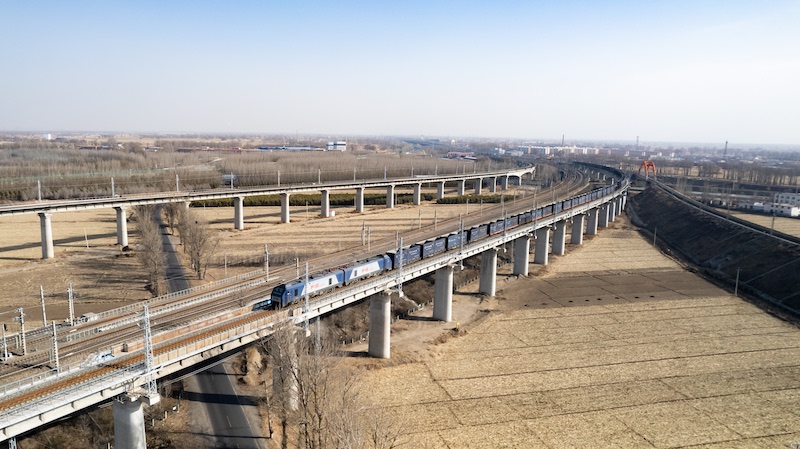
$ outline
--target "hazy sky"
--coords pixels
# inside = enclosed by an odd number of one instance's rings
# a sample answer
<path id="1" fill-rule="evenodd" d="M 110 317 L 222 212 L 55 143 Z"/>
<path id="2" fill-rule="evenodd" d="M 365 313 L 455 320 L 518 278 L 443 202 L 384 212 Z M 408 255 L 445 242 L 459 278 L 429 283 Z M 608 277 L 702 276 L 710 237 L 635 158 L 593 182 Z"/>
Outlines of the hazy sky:
<path id="1" fill-rule="evenodd" d="M 544 138 L 595 139 L 658 141 L 736 142 L 800 144 L 800 1 L 416 1 L 17 1 L 3 0 L 0 7 L 0 130 L 62 131 L 75 130 L 174 132 L 227 132 L 416 135 Z"/>

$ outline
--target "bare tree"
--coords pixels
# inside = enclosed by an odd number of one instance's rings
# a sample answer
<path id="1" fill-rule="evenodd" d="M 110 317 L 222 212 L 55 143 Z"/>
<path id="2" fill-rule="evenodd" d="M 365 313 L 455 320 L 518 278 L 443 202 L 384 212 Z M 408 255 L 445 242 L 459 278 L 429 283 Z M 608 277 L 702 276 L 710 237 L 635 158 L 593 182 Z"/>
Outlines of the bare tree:
<path id="1" fill-rule="evenodd" d="M 136 225 L 140 233 L 139 252 L 139 258 L 140 262 L 147 272 L 148 282 L 149 287 L 154 296 L 159 296 L 162 292 L 162 281 L 165 275 L 166 269 L 166 261 L 160 228 L 154 219 L 155 210 L 153 206 L 138 206 L 135 210 L 134 215 L 136 219 Z"/>
<path id="2" fill-rule="evenodd" d="M 205 275 L 208 262 L 215 252 L 219 242 L 219 239 L 214 239 L 207 225 L 193 210 L 189 209 L 181 213 L 181 219 L 179 225 L 179 230 L 182 243 L 190 259 L 191 267 L 199 279 L 203 279 Z"/>
<path id="3" fill-rule="evenodd" d="M 269 403 L 276 404 L 281 421 L 282 447 L 288 447 L 288 428 L 296 426 L 297 446 L 306 449 L 342 448 L 355 449 L 390 449 L 397 446 L 400 432 L 383 409 L 370 405 L 362 393 L 355 371 L 341 363 L 340 345 L 333 339 L 323 335 L 307 338 L 295 328 L 288 326 L 275 332 L 266 346 L 270 352 L 273 369 L 273 396 Z"/>
<path id="4" fill-rule="evenodd" d="M 182 203 L 166 203 L 161 206 L 164 216 L 166 220 L 166 223 L 170 230 L 170 233 L 175 234 L 176 225 L 181 221 L 183 211 L 185 210 L 185 205 Z"/>

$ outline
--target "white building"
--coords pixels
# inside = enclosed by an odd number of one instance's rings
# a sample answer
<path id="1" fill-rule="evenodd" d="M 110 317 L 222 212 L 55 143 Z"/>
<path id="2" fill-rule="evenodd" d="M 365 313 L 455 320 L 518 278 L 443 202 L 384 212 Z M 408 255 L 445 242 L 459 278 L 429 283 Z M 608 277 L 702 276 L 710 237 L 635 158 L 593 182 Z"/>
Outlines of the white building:
<path id="1" fill-rule="evenodd" d="M 333 142 L 328 142 L 326 145 L 326 151 L 342 151 L 342 152 L 346 151 L 346 141 L 337 141 Z"/>
<path id="2" fill-rule="evenodd" d="M 800 207 L 795 205 L 781 204 L 764 205 L 764 212 L 768 214 L 773 214 L 777 216 L 800 217 Z"/>
<path id="3" fill-rule="evenodd" d="M 800 193 L 776 193 L 774 201 L 777 204 L 789 205 L 794 206 L 800 206 Z"/>

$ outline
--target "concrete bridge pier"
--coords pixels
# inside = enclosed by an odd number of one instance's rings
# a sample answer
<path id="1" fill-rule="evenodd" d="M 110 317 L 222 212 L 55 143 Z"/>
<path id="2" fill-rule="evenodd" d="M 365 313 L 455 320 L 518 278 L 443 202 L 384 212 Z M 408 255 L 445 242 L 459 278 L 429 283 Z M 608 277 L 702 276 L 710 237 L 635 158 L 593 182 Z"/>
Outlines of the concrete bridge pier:
<path id="1" fill-rule="evenodd" d="M 368 354 L 373 357 L 380 358 L 390 358 L 390 328 L 391 320 L 390 311 L 391 309 L 390 292 L 385 291 L 374 295 L 370 299 L 369 333 L 368 344 Z"/>
<path id="2" fill-rule="evenodd" d="M 583 230 L 585 218 L 585 214 L 580 214 L 572 217 L 571 234 L 571 239 L 570 243 L 576 245 L 582 245 L 583 241 Z"/>
<path id="3" fill-rule="evenodd" d="M 138 399 L 124 394 L 114 399 L 113 408 L 114 430 L 114 449 L 146 449 L 146 443 L 145 428 L 143 410 L 143 403 Z"/>
<path id="4" fill-rule="evenodd" d="M 490 193 L 496 193 L 497 179 L 496 177 L 490 177 L 492 178 L 488 178 L 488 182 L 489 190 Z"/>
<path id="5" fill-rule="evenodd" d="M 481 178 L 476 178 L 474 181 L 474 194 L 477 195 L 481 195 L 482 193 L 482 185 L 483 179 Z"/>
<path id="6" fill-rule="evenodd" d="M 500 181 L 501 189 L 502 190 L 504 191 L 508 189 L 509 180 L 509 176 L 507 175 L 500 177 Z"/>
<path id="7" fill-rule="evenodd" d="M 542 228 L 536 229 L 535 234 L 536 241 L 535 244 L 534 263 L 536 264 L 547 265 L 549 256 L 548 254 L 550 241 L 550 228 L 546 226 Z"/>
<path id="8" fill-rule="evenodd" d="M 54 258 L 54 250 L 52 234 L 51 213 L 47 212 L 39 212 L 38 214 L 40 218 L 40 224 L 42 247 L 42 259 Z"/>
<path id="9" fill-rule="evenodd" d="M 437 199 L 441 199 L 444 198 L 445 194 L 445 182 L 439 182 L 437 186 Z"/>
<path id="10" fill-rule="evenodd" d="M 485 251 L 481 254 L 481 260 L 479 286 L 479 293 L 488 295 L 492 297 L 495 296 L 496 290 L 497 253 L 497 248 L 492 248 Z"/>
<path id="11" fill-rule="evenodd" d="M 457 182 L 457 195 L 460 196 L 464 196 L 465 194 L 465 187 L 466 181 L 462 180 Z"/>
<path id="12" fill-rule="evenodd" d="M 358 187 L 357 189 L 356 187 L 355 202 L 355 208 L 356 212 L 361 213 L 363 213 L 364 209 L 364 190 L 366 190 L 362 187 Z"/>
<path id="13" fill-rule="evenodd" d="M 588 235 L 596 235 L 598 228 L 598 220 L 599 212 L 598 208 L 594 208 L 587 212 L 588 219 L 586 233 Z"/>
<path id="14" fill-rule="evenodd" d="M 566 229 L 566 222 L 567 221 L 563 220 L 555 223 L 553 238 L 552 251 L 554 255 L 565 255 Z"/>
<path id="15" fill-rule="evenodd" d="M 628 195 L 624 194 L 620 196 L 621 204 L 621 206 L 620 211 L 624 210 L 626 206 L 627 200 L 627 196 Z"/>
<path id="16" fill-rule="evenodd" d="M 128 246 L 127 220 L 126 209 L 124 206 L 114 207 L 116 214 L 116 223 L 117 239 L 117 243 L 120 247 L 124 247 Z"/>
<path id="17" fill-rule="evenodd" d="M 243 203 L 244 197 L 238 196 L 233 198 L 234 202 L 234 228 L 237 230 L 244 230 L 244 218 Z"/>
<path id="18" fill-rule="evenodd" d="M 330 190 L 321 190 L 321 209 L 320 215 L 322 218 L 326 218 L 330 216 Z"/>
<path id="19" fill-rule="evenodd" d="M 454 268 L 451 264 L 436 270 L 435 278 L 435 289 L 433 313 L 433 318 L 441 321 L 448 322 L 452 321 L 452 304 L 453 282 L 453 274 Z"/>
<path id="20" fill-rule="evenodd" d="M 281 193 L 281 223 L 290 223 L 289 193 Z"/>
<path id="21" fill-rule="evenodd" d="M 390 184 L 387 188 L 386 201 L 386 207 L 389 208 L 393 208 L 394 206 L 394 192 L 395 186 Z"/>
<path id="22" fill-rule="evenodd" d="M 513 275 L 527 276 L 529 271 L 530 235 L 526 235 L 516 239 L 514 243 Z"/>
<path id="23" fill-rule="evenodd" d="M 599 209 L 599 226 L 602 227 L 608 227 L 609 221 L 609 208 L 608 204 L 603 204 Z"/>
<path id="24" fill-rule="evenodd" d="M 421 189 L 422 185 L 420 184 L 415 184 L 413 187 L 413 204 L 419 206 L 421 203 Z"/>

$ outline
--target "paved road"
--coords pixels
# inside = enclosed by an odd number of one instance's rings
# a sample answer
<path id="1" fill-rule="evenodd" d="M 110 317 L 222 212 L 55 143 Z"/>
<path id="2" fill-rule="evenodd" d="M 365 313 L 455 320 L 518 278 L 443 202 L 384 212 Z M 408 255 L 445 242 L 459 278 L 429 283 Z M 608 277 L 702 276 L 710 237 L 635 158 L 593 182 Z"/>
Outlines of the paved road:
<path id="1" fill-rule="evenodd" d="M 261 443 L 263 438 L 260 434 L 260 428 L 254 431 L 247 419 L 244 409 L 245 406 L 257 406 L 257 399 L 249 397 L 241 397 L 237 395 L 224 362 L 196 375 L 194 380 L 198 391 L 188 393 L 187 399 L 198 402 L 205 407 L 214 443 L 209 447 L 227 449 L 264 449 L 268 446 Z M 167 259 L 166 276 L 170 293 L 190 288 L 182 265 L 176 252 L 177 238 L 162 232 L 162 240 Z"/>

